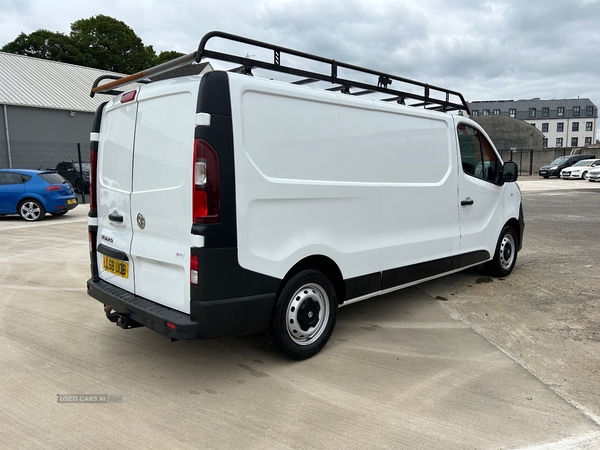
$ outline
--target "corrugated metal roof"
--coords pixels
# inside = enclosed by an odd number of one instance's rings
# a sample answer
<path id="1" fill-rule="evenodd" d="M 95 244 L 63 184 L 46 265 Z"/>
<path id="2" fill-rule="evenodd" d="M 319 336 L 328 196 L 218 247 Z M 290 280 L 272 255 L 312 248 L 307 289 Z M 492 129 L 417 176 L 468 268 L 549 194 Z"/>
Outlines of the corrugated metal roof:
<path id="1" fill-rule="evenodd" d="M 94 112 L 100 104 L 107 100 L 107 95 L 97 95 L 92 99 L 89 94 L 94 81 L 101 75 L 110 74 L 119 76 L 123 75 L 101 70 L 26 56 L 0 52 L 0 104 L 89 112 Z"/>
<path id="2" fill-rule="evenodd" d="M 32 57 L 0 52 L 0 104 L 86 112 L 95 112 L 98 106 L 109 99 L 109 95 L 97 94 L 91 99 L 90 92 L 94 81 L 101 75 L 109 75 L 124 76 L 122 74 Z M 211 64 L 203 63 L 185 68 L 185 74 L 195 74 L 203 71 L 212 70 Z M 161 75 L 161 79 L 178 76 L 178 73 L 168 73 Z M 127 85 L 119 89 L 127 90 Z M 130 84 L 131 88 L 138 84 Z"/>

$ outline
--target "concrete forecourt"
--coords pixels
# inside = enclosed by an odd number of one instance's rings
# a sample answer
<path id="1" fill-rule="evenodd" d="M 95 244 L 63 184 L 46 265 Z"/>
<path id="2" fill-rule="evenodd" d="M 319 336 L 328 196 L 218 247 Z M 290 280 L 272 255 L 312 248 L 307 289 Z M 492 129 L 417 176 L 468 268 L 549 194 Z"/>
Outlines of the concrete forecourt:
<path id="1" fill-rule="evenodd" d="M 15 216 L 0 217 L 0 346 L 2 350 L 0 444 L 1 448 L 113 448 L 117 442 L 126 442 L 128 448 L 359 448 L 600 449 L 600 328 L 598 256 L 600 249 L 600 183 L 522 177 L 518 182 L 523 192 L 526 225 L 524 245 L 513 274 L 504 279 L 490 279 L 477 268 L 341 308 L 332 340 L 321 353 L 303 362 L 292 362 L 273 353 L 258 335 L 216 340 L 173 342 L 146 328 L 125 331 L 106 321 L 100 304 L 85 293 L 89 264 L 86 217 L 88 205 L 80 205 L 63 217 L 50 217 L 38 223 L 27 223 Z"/>

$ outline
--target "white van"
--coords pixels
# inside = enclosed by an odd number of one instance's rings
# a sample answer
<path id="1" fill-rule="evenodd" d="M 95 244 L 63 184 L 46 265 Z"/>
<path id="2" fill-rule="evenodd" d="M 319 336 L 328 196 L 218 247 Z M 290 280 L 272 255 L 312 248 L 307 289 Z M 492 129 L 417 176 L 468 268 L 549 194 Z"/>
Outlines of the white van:
<path id="1" fill-rule="evenodd" d="M 88 218 L 92 277 L 87 284 L 88 294 L 103 303 L 109 319 L 126 329 L 143 325 L 175 340 L 230 336 L 266 331 L 275 349 L 294 360 L 312 357 L 325 345 L 333 332 L 338 307 L 484 263 L 491 274 L 505 277 L 513 270 L 522 242 L 524 225 L 516 164 L 502 161 L 485 132 L 472 120 L 445 111 L 469 110 L 463 98 L 456 92 L 215 31 L 204 37 L 197 52 L 139 74 L 103 84 L 97 79 L 92 92 L 108 92 L 116 95 L 97 110 L 92 137 L 91 211 Z M 113 88 L 206 56 L 243 65 L 238 69 L 144 84 L 122 94 Z M 215 37 L 274 51 L 274 63 L 206 50 L 206 43 Z M 327 74 L 282 64 L 286 55 L 318 62 L 327 66 Z M 285 82 L 251 76 L 254 68 L 303 77 L 297 81 Z M 392 89 L 389 82 L 412 87 L 406 90 Z M 340 73 L 359 74 L 354 80 Z M 326 82 L 330 89 L 313 87 Z"/>

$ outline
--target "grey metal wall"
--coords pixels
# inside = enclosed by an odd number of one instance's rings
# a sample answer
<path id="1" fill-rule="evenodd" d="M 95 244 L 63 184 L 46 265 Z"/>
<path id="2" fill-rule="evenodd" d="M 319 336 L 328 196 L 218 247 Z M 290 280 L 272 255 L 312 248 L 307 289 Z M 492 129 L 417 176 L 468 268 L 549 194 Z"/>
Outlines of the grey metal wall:
<path id="1" fill-rule="evenodd" d="M 74 112 L 59 110 L 55 110 L 14 106 L 6 106 L 7 113 L 12 167 L 33 169 L 44 168 L 53 168 L 59 162 L 65 160 L 77 160 L 77 143 L 81 146 L 82 158 L 85 162 L 89 160 L 89 138 L 94 114 L 85 112 Z M 3 109 L 0 104 L 1 131 L 0 136 L 0 168 L 8 168 L 8 152 Z"/>

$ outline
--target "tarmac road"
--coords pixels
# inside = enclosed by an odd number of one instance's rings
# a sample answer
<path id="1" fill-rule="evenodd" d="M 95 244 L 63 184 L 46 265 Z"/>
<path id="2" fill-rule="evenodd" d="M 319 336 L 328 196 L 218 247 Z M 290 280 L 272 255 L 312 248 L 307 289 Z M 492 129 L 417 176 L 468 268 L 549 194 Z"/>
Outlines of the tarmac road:
<path id="1" fill-rule="evenodd" d="M 600 182 L 522 179 L 527 236 L 514 273 L 504 280 L 490 279 L 475 269 L 340 309 L 336 330 L 328 346 L 317 357 L 298 363 L 282 359 L 266 348 L 260 336 L 204 341 L 171 341 L 145 328 L 123 331 L 104 319 L 101 305 L 86 295 L 84 284 L 89 275 L 86 212 L 84 204 L 60 219 L 52 217 L 33 225 L 11 217 L 0 217 L 0 403 L 0 448 L 114 448 L 317 449 L 329 448 L 454 449 L 600 449 L 599 349 L 598 272 Z M 111 394 L 116 403 L 61 403 L 57 401 L 84 400 L 83 394 Z"/>

